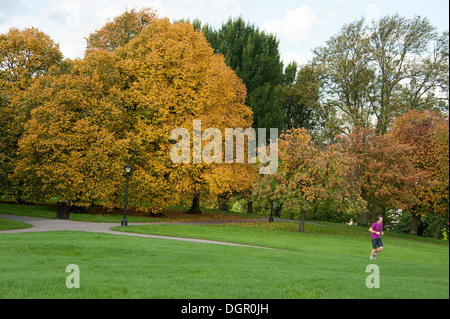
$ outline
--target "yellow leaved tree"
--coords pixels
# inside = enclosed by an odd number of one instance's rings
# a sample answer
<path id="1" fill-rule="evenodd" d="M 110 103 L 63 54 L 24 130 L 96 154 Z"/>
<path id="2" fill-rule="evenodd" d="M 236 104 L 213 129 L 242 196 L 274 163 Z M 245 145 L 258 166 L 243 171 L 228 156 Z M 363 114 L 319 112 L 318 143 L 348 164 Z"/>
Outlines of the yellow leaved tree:
<path id="1" fill-rule="evenodd" d="M 18 141 L 24 131 L 24 124 L 29 118 L 33 96 L 27 95 L 27 90 L 34 82 L 38 80 L 53 66 L 61 63 L 62 55 L 57 44 L 46 34 L 35 28 L 28 28 L 21 30 L 12 27 L 6 34 L 0 34 L 0 193 L 4 199 L 21 201 L 25 200 L 20 184 L 10 180 L 9 175 L 15 170 Z"/>
<path id="2" fill-rule="evenodd" d="M 185 23 L 172 24 L 167 20 L 152 16 L 151 23 L 146 24 L 139 33 L 113 49 L 90 47 L 83 60 L 77 60 L 64 67 L 54 67 L 50 73 L 31 87 L 28 94 L 35 96 L 31 117 L 19 144 L 20 160 L 15 171 L 14 178 L 24 183 L 27 193 L 34 200 L 49 198 L 65 199 L 78 206 L 100 205 L 111 208 L 121 206 L 123 202 L 124 188 L 123 166 L 128 162 L 132 167 L 132 175 L 130 179 L 129 204 L 142 211 L 159 212 L 169 204 L 176 203 L 181 196 L 198 194 L 202 189 L 214 191 L 213 181 L 225 175 L 218 166 L 235 164 L 195 162 L 185 163 L 175 163 L 169 154 L 176 141 L 170 138 L 172 131 L 184 127 L 191 135 L 188 145 L 192 145 L 193 124 L 196 119 L 204 128 L 213 127 L 222 131 L 229 127 L 251 127 L 251 110 L 244 105 L 246 90 L 242 82 L 225 63 L 222 56 L 215 54 L 201 32 L 195 31 L 192 25 Z M 246 176 L 237 170 L 236 179 Z"/>

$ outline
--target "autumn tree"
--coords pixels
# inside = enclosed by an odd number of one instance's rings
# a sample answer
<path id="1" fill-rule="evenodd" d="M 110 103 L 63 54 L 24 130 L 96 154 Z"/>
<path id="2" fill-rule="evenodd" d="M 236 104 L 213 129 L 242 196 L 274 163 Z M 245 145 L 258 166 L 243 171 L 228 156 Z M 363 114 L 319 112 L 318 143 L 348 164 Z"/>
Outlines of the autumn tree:
<path id="1" fill-rule="evenodd" d="M 358 224 L 365 225 L 369 224 L 369 217 L 373 222 L 377 213 L 381 213 L 384 215 L 387 209 L 405 209 L 418 203 L 419 199 L 416 195 L 416 191 L 424 188 L 428 184 L 427 180 L 428 174 L 422 170 L 417 170 L 414 166 L 413 158 L 411 156 L 411 146 L 399 142 L 390 134 L 376 134 L 375 129 L 371 127 L 363 128 L 355 127 L 349 135 L 340 137 L 340 142 L 347 153 L 355 159 L 355 164 L 353 168 L 360 190 L 361 197 L 367 202 L 367 210 L 359 215 Z"/>
<path id="2" fill-rule="evenodd" d="M 128 160 L 129 139 L 125 135 L 124 125 L 119 123 L 127 123 L 126 110 L 122 106 L 120 86 L 120 76 L 111 70 L 116 61 L 105 54 L 93 55 L 83 61 L 77 60 L 69 68 L 64 71 L 57 67 L 52 68 L 49 73 L 30 87 L 27 94 L 32 97 L 33 108 L 30 119 L 25 125 L 25 131 L 19 142 L 19 155 L 13 178 L 23 184 L 22 188 L 29 201 L 41 202 L 53 197 L 62 200 L 67 200 L 77 206 L 88 206 L 94 203 L 110 208 L 118 206 L 117 197 L 119 193 L 124 163 Z M 109 68 L 109 74 L 96 68 L 95 64 L 100 62 L 103 68 Z"/>
<path id="3" fill-rule="evenodd" d="M 421 200 L 417 204 L 409 207 L 413 221 L 410 232 L 416 235 L 420 216 L 442 216 L 448 219 L 449 213 L 448 207 L 449 203 L 449 182 L 448 178 L 449 156 L 448 118 L 445 118 L 437 113 L 429 111 L 422 111 L 412 110 L 395 120 L 391 132 L 395 138 L 401 142 L 412 146 L 411 156 L 414 158 L 414 164 L 417 169 L 424 170 L 430 174 L 430 184 L 425 188 L 416 190 L 415 195 Z"/>
<path id="4" fill-rule="evenodd" d="M 0 35 L 0 135 L 0 151 L 2 155 L 0 163 L 0 192 L 10 199 L 22 200 L 22 191 L 20 185 L 13 183 L 8 176 L 14 171 L 18 142 L 24 130 L 24 124 L 28 119 L 33 106 L 32 96 L 27 95 L 27 89 L 36 81 L 46 74 L 51 67 L 60 63 L 62 59 L 62 55 L 57 44 L 47 35 L 35 28 L 29 28 L 22 30 L 11 28 L 8 33 Z"/>
<path id="5" fill-rule="evenodd" d="M 440 215 L 445 216 L 448 220 L 449 214 L 449 138 L 449 123 L 448 118 L 443 121 L 441 121 L 437 124 L 435 129 L 432 133 L 432 137 L 431 153 L 433 156 L 430 160 L 430 171 L 433 177 L 436 182 L 433 188 L 428 192 L 431 196 L 428 198 L 427 203 L 430 208 L 429 211 L 433 211 Z"/>
<path id="6" fill-rule="evenodd" d="M 45 195 L 68 200 L 81 206 L 87 206 L 95 203 L 108 207 L 121 207 L 123 188 L 123 166 L 128 162 L 132 167 L 129 198 L 131 205 L 143 211 L 159 212 L 169 203 L 176 203 L 180 195 L 197 191 L 205 179 L 202 175 L 210 170 L 208 163 L 174 163 L 169 153 L 176 142 L 170 137 L 174 129 L 185 128 L 192 137 L 194 120 L 198 120 L 206 127 L 247 127 L 251 125 L 251 111 L 244 105 L 245 87 L 230 68 L 225 65 L 222 56 L 215 54 L 202 34 L 186 23 L 171 24 L 167 19 L 156 18 L 151 23 L 141 30 L 139 34 L 124 45 L 111 50 L 92 50 L 65 72 L 56 70 L 33 88 L 35 93 L 40 93 L 37 107 L 27 125 L 27 130 L 20 142 L 21 165 L 16 171 L 15 177 L 39 192 L 36 197 Z"/>
<path id="7" fill-rule="evenodd" d="M 138 11 L 134 10 L 127 11 L 120 16 L 115 18 L 99 30 L 94 33 L 87 39 L 88 43 L 87 53 L 91 52 L 92 48 L 113 51 L 119 46 L 129 42 L 132 39 L 137 36 L 144 27 L 154 22 L 156 16 L 154 12 L 147 8 Z M 205 174 L 210 175 L 209 169 L 212 169 L 212 166 L 221 166 L 216 164 L 212 165 L 208 165 L 208 169 L 200 168 L 201 164 L 197 163 L 197 168 L 190 173 L 196 171 L 197 177 L 189 175 L 192 180 L 196 179 L 196 186 L 189 187 L 197 190 L 190 192 L 184 192 L 185 195 L 193 196 L 193 201 L 195 208 L 189 211 L 200 212 L 198 204 L 201 192 L 207 192 L 218 189 L 214 187 L 209 187 L 201 177 Z M 249 116 L 242 120 L 246 123 L 244 127 L 249 125 Z M 192 25 L 199 27 L 199 24 L 194 21 Z M 203 128 L 208 122 L 203 119 Z M 230 192 L 226 192 L 220 196 L 226 196 Z M 213 171 L 217 172 L 220 170 L 216 167 Z M 183 20 L 176 23 L 185 23 Z M 248 170 L 251 167 L 246 166 Z M 212 105 L 215 102 L 211 101 Z M 223 174 L 219 176 L 225 176 Z M 238 189 L 237 185 L 235 188 Z"/>
<path id="8" fill-rule="evenodd" d="M 165 116 L 173 116 L 173 121 L 167 121 L 167 127 L 158 127 L 160 137 L 176 128 L 183 128 L 189 131 L 192 139 L 194 131 L 193 120 L 198 120 L 202 128 L 217 128 L 224 139 L 224 128 L 246 128 L 251 126 L 252 112 L 244 105 L 246 94 L 245 87 L 230 68 L 225 65 L 223 59 L 220 55 L 214 54 L 212 49 L 200 31 L 191 31 L 192 25 L 185 23 L 176 23 L 170 27 L 180 31 L 178 38 L 172 38 L 165 36 L 162 32 L 152 33 L 153 39 L 157 39 L 159 43 L 154 43 L 154 47 L 147 56 L 143 57 L 137 43 L 142 47 L 149 47 L 149 40 L 141 37 L 132 42 L 130 50 L 122 51 L 129 60 L 138 61 L 139 65 L 132 67 L 140 71 L 147 67 L 154 74 L 165 73 L 164 78 L 170 89 L 170 95 L 165 91 L 158 89 L 159 82 L 153 82 L 154 92 L 147 102 L 154 108 L 163 103 L 168 104 L 169 113 Z M 211 174 L 211 169 L 219 163 L 206 163 L 202 160 L 198 164 L 194 160 L 194 153 L 192 152 L 190 163 L 178 164 L 177 169 L 181 172 L 182 180 L 190 185 L 185 193 L 192 193 L 196 207 L 193 211 L 198 212 L 197 199 L 200 195 L 202 189 L 211 189 L 205 178 L 205 174 Z M 135 98 L 147 92 L 147 86 L 141 87 L 135 86 L 130 90 Z M 164 68 L 155 70 L 150 58 L 162 60 Z M 181 45 L 188 40 L 197 43 L 196 51 Z M 174 52 L 172 57 L 164 55 L 166 51 L 159 48 L 171 47 Z M 202 149 L 207 142 L 201 141 Z M 239 177 L 233 174 L 235 180 Z M 186 72 L 190 69 L 196 71 Z"/>
<path id="9" fill-rule="evenodd" d="M 347 210 L 353 207 L 361 208 L 364 201 L 360 198 L 356 183 L 352 182 L 351 165 L 352 158 L 346 155 L 338 143 L 324 148 L 319 147 L 312 142 L 309 133 L 304 129 L 293 129 L 280 136 L 279 143 L 279 168 L 276 173 L 262 177 L 254 191 L 254 196 L 263 200 L 267 200 L 275 207 L 283 205 L 293 207 L 301 214 L 299 231 L 304 231 L 304 223 L 307 212 L 312 212 L 317 205 L 325 204 L 339 211 Z"/>
<path id="10" fill-rule="evenodd" d="M 116 17 L 111 21 L 107 22 L 102 28 L 92 33 L 86 38 L 87 44 L 86 52 L 89 53 L 90 51 L 100 49 L 100 50 L 113 51 L 119 47 L 123 46 L 138 35 L 143 29 L 156 19 L 156 14 L 151 8 L 144 8 L 138 11 L 135 9 L 127 10 L 121 15 Z"/>

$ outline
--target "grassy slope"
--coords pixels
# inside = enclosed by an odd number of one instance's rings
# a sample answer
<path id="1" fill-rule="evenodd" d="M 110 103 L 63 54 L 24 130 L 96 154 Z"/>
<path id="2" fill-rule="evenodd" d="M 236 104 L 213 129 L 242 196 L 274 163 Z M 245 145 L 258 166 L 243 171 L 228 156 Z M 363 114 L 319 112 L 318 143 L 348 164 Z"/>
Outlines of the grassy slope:
<path id="1" fill-rule="evenodd" d="M 376 263 L 380 269 L 380 289 L 369 289 L 365 286 L 366 268 L 370 263 L 368 257 L 371 248 L 366 228 L 335 224 L 331 227 L 307 224 L 305 233 L 297 233 L 298 223 L 286 222 L 248 222 L 237 224 L 198 226 L 163 225 L 131 226 L 119 229 L 135 232 L 209 239 L 273 247 L 275 250 L 190 243 L 166 240 L 79 232 L 59 232 L 12 234 L 0 234 L 0 298 L 449 298 L 449 253 L 447 242 L 435 241 L 446 245 L 441 245 L 400 238 L 395 233 L 388 233 L 384 238 L 385 249 Z M 19 214 L 46 217 L 55 215 L 54 208 L 34 206 L 9 206 L 1 204 L 0 211 Z M 65 285 L 66 274 L 65 267 L 73 262 L 80 267 L 81 289 L 68 289 Z M 1 219 L 2 229 L 26 226 Z"/>
<path id="2" fill-rule="evenodd" d="M 2 230 L 6 230 L 19 229 L 28 228 L 32 227 L 32 225 L 22 222 L 18 221 L 14 221 L 1 218 L 0 219 L 0 231 Z"/>
<path id="3" fill-rule="evenodd" d="M 383 289 L 368 289 L 363 285 L 354 284 L 348 285 L 361 276 L 368 264 L 373 262 L 368 259 L 371 248 L 370 240 L 365 227 L 348 226 L 344 227 L 329 227 L 307 224 L 305 233 L 296 232 L 298 223 L 269 223 L 257 222 L 235 225 L 193 226 L 161 225 L 137 226 L 128 227 L 127 231 L 207 239 L 212 239 L 271 247 L 289 250 L 302 257 L 299 266 L 311 264 L 317 266 L 308 274 L 318 278 L 328 278 L 336 276 L 336 280 L 330 279 L 328 298 L 339 298 L 343 297 L 360 298 L 448 298 L 449 276 L 448 246 L 433 244 L 389 236 L 383 238 L 385 249 L 379 256 L 376 263 L 380 268 L 380 279 Z M 336 291 L 341 290 L 342 295 Z M 364 279 L 369 274 L 364 274 Z"/>
<path id="4" fill-rule="evenodd" d="M 154 225 L 151 232 L 191 235 L 211 237 L 222 240 L 232 237 L 237 241 L 282 248 L 275 250 L 190 243 L 166 240 L 79 232 L 62 232 L 15 234 L 0 234 L 0 298 L 449 298 L 448 246 L 385 237 L 386 249 L 376 263 L 380 268 L 380 289 L 368 289 L 365 284 L 370 242 L 356 234 L 347 237 L 328 233 L 330 228 L 310 225 L 307 233 L 274 230 L 248 225 L 182 226 L 169 225 Z M 73 262 L 80 267 L 81 289 L 66 289 L 65 284 L 65 267 Z"/>

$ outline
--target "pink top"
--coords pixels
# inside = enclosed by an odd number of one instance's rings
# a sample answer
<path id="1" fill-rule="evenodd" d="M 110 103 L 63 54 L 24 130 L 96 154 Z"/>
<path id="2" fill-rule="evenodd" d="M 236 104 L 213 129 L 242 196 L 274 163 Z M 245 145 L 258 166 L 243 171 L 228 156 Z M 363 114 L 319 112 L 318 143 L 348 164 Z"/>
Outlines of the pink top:
<path id="1" fill-rule="evenodd" d="M 382 233 L 381 232 L 383 227 L 383 223 L 379 224 L 381 223 L 375 222 L 371 227 L 373 231 L 378 232 Z M 380 238 L 380 235 L 378 235 L 374 233 L 372 233 L 371 236 L 371 238 Z"/>

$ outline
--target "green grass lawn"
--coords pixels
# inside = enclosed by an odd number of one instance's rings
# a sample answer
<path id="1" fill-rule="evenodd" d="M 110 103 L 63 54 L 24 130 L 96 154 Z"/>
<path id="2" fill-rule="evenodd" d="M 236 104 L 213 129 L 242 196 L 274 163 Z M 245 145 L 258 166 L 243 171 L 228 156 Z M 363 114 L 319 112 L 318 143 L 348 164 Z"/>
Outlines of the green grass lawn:
<path id="1" fill-rule="evenodd" d="M 56 219 L 56 206 L 46 206 L 28 205 L 24 205 L 10 204 L 0 203 L 0 213 L 25 216 Z M 123 214 L 92 214 L 74 213 L 70 213 L 70 220 L 93 222 L 116 222 L 120 223 L 123 217 Z M 154 217 L 146 216 L 138 216 L 128 215 L 127 218 L 128 222 L 132 223 L 135 222 L 149 222 L 162 221 L 162 219 Z"/>
<path id="2" fill-rule="evenodd" d="M 385 248 L 376 262 L 368 259 L 371 247 L 367 231 L 359 227 L 330 227 L 307 224 L 305 233 L 297 233 L 298 224 L 282 222 L 270 223 L 249 222 L 242 224 L 211 225 L 205 226 L 158 225 L 118 227 L 122 230 L 145 233 L 212 239 L 271 247 L 276 249 L 264 249 L 183 242 L 161 239 L 143 238 L 69 231 L 57 232 L 12 234 L 0 234 L 0 298 L 238 298 L 449 298 L 449 253 L 448 246 L 388 236 L 383 237 Z M 68 274 L 65 270 L 68 264 L 77 264 L 80 269 L 80 289 L 67 289 L 65 283 Z M 367 276 L 366 267 L 372 263 L 376 263 L 380 270 L 380 288 L 367 288 L 365 284 Z"/>
<path id="3" fill-rule="evenodd" d="M 19 229 L 28 228 L 32 227 L 32 225 L 22 222 L 18 221 L 14 221 L 1 218 L 0 219 L 0 231 L 2 230 L 6 230 Z"/>

